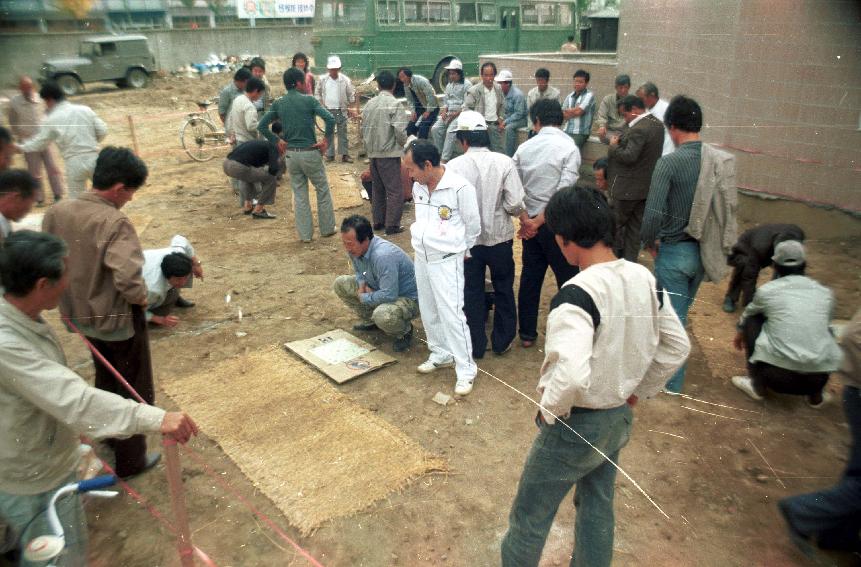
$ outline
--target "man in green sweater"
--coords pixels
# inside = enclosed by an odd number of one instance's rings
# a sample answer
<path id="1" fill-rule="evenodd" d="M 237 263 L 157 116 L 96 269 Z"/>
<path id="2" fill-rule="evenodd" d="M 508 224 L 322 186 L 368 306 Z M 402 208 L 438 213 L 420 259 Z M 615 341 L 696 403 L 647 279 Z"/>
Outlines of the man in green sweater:
<path id="1" fill-rule="evenodd" d="M 262 118 L 257 129 L 271 144 L 277 144 L 280 152 L 286 152 L 288 170 L 294 195 L 294 211 L 297 230 L 303 243 L 310 243 L 313 233 L 313 223 L 308 192 L 308 180 L 315 186 L 320 234 L 326 238 L 336 233 L 333 205 L 322 157 L 328 146 L 327 139 L 333 131 L 336 119 L 314 97 L 302 94 L 296 88 L 305 81 L 303 72 L 296 68 L 289 68 L 282 77 L 287 93 L 275 102 Z M 325 136 L 317 143 L 315 132 L 315 116 L 321 117 L 325 123 Z M 283 128 L 279 138 L 270 128 L 270 123 L 279 120 Z"/>

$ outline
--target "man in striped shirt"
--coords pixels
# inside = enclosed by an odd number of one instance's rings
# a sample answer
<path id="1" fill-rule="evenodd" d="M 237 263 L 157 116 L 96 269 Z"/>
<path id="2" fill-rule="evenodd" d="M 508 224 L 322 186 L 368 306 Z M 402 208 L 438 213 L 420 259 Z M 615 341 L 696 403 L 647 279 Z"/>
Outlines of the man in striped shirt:
<path id="1" fill-rule="evenodd" d="M 655 259 L 655 275 L 659 285 L 669 293 L 671 302 L 683 325 L 687 322 L 687 314 L 705 274 L 698 241 L 686 233 L 701 167 L 702 144 L 699 133 L 702 126 L 702 110 L 695 100 L 679 95 L 672 100 L 665 114 L 665 122 L 676 149 L 673 153 L 663 156 L 657 161 L 652 177 L 641 228 L 641 238 L 645 247 Z M 667 390 L 678 393 L 682 389 L 686 368 L 684 364 L 667 383 Z"/>
<path id="2" fill-rule="evenodd" d="M 590 136 L 595 108 L 595 99 L 593 94 L 587 87 L 590 80 L 590 74 L 581 68 L 575 72 L 573 81 L 574 91 L 567 96 L 562 106 L 563 112 L 563 118 L 567 121 L 565 125 L 564 130 L 575 142 L 582 155 L 584 143 Z"/>

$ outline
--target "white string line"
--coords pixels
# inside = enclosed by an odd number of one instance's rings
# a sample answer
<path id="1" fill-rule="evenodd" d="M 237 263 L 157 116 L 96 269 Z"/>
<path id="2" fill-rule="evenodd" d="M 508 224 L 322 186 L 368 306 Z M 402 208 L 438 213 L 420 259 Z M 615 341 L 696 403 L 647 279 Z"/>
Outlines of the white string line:
<path id="1" fill-rule="evenodd" d="M 652 430 L 650 429 L 647 431 L 662 434 L 674 437 L 681 439 L 686 440 L 686 437 L 671 433 L 657 430 Z"/>
<path id="2" fill-rule="evenodd" d="M 778 475 L 774 468 L 770 464 L 762 453 L 758 448 L 752 441 L 749 437 L 747 440 L 750 444 L 756 451 L 771 471 L 775 478 L 782 488 L 786 489 L 786 486 Z"/>
<path id="3" fill-rule="evenodd" d="M 682 405 L 679 407 L 692 411 L 709 415 L 726 419 L 734 420 L 739 421 L 748 421 L 743 419 L 727 416 L 722 415 L 697 409 L 688 406 Z"/>
<path id="4" fill-rule="evenodd" d="M 685 394 L 668 391 L 664 391 L 663 393 L 673 396 L 677 396 L 682 398 L 701 403 L 738 411 L 747 412 L 756 414 L 760 414 L 763 412 L 754 410 L 750 410 L 713 402 L 711 402 L 693 397 Z"/>
<path id="5" fill-rule="evenodd" d="M 499 378 L 476 365 L 479 371 L 496 380 L 530 402 L 541 410 L 546 412 L 582 440 L 628 479 L 641 494 L 668 520 L 672 519 L 628 473 L 602 451 L 595 446 L 554 413 L 523 392 Z M 453 354 L 440 348 L 441 351 L 455 359 Z M 420 340 L 429 346 L 429 343 L 421 337 L 416 337 Z"/>

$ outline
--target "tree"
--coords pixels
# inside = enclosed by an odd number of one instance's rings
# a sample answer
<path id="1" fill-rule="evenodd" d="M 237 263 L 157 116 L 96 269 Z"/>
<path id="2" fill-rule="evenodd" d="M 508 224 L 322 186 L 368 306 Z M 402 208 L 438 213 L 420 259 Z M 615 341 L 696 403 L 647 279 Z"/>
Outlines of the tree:
<path id="1" fill-rule="evenodd" d="M 223 10 L 225 6 L 226 0 L 207 0 L 206 3 L 210 10 L 217 16 L 221 15 Z"/>
<path id="2" fill-rule="evenodd" d="M 182 5 L 186 8 L 189 9 L 193 8 L 195 4 L 196 0 L 180 0 Z"/>
<path id="3" fill-rule="evenodd" d="M 61 7 L 74 15 L 76 19 L 81 20 L 92 10 L 93 0 L 60 0 Z"/>

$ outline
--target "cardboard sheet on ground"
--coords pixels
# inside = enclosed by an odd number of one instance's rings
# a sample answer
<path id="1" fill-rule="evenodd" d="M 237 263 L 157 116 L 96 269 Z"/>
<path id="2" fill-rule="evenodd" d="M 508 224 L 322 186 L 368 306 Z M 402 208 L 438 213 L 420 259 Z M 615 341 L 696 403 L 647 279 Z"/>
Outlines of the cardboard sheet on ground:
<path id="1" fill-rule="evenodd" d="M 312 338 L 285 343 L 285 347 L 318 369 L 336 382 L 340 384 L 360 376 L 396 362 L 394 358 L 343 330 L 337 329 Z"/>
<path id="2" fill-rule="evenodd" d="M 193 417 L 206 435 L 215 440 L 259 490 L 271 499 L 293 525 L 307 535 L 331 519 L 349 516 L 370 506 L 427 472 L 446 470 L 446 461 L 431 454 L 393 425 L 355 403 L 321 378 L 315 370 L 281 349 L 271 348 L 228 360 L 215 367 L 190 376 L 164 376 L 160 378 L 164 391 Z"/>

